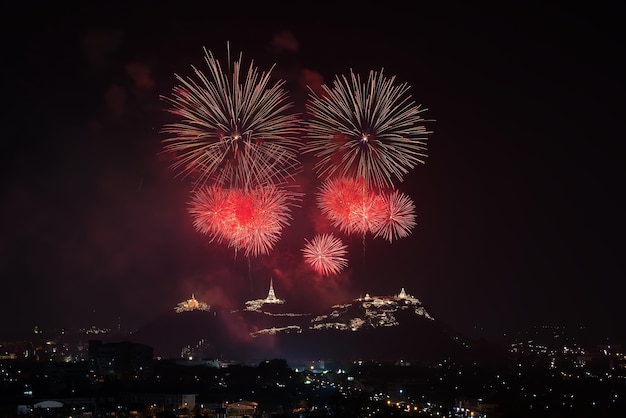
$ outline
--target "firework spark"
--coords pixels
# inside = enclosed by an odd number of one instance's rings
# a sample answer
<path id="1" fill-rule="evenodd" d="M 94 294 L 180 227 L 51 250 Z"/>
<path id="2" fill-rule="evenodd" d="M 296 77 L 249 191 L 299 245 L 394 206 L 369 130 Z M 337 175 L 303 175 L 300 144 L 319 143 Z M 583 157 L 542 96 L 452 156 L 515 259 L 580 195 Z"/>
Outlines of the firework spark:
<path id="1" fill-rule="evenodd" d="M 344 76 L 337 76 L 332 88 L 323 85 L 324 96 L 320 96 L 311 89 L 307 109 L 311 116 L 307 123 L 307 135 L 310 139 L 302 147 L 302 153 L 313 153 L 318 159 L 314 167 L 319 177 L 326 179 L 333 177 L 364 178 L 368 188 L 394 188 L 394 180 L 403 181 L 403 176 L 418 163 L 423 163 L 426 156 L 427 131 L 423 124 L 425 120 L 421 116 L 422 110 L 407 94 L 409 87 L 407 83 L 395 85 L 395 77 L 385 78 L 382 73 L 371 71 L 366 82 L 362 84 L 360 76 L 351 71 L 350 81 Z"/>
<path id="2" fill-rule="evenodd" d="M 296 198 L 289 193 L 277 187 L 271 185 L 250 190 L 232 189 L 223 189 L 217 186 L 208 186 L 198 190 L 194 194 L 189 209 L 196 230 L 210 237 L 211 242 L 225 242 L 237 251 L 243 250 L 246 256 L 255 256 L 269 253 L 280 238 L 284 227 L 288 225 L 291 218 L 291 208 L 294 204 Z"/>
<path id="3" fill-rule="evenodd" d="M 299 153 L 301 125 L 298 117 L 288 112 L 293 106 L 282 87 L 286 83 L 282 79 L 270 86 L 270 78 L 273 67 L 267 72 L 260 72 L 251 62 L 244 79 L 242 68 L 242 55 L 231 65 L 229 56 L 228 71 L 224 72 L 220 63 L 211 52 L 204 49 L 209 71 L 207 75 L 192 66 L 197 80 L 176 75 L 179 85 L 173 88 L 171 97 L 161 97 L 172 106 L 167 110 L 181 120 L 164 126 L 162 132 L 169 135 L 163 142 L 165 152 L 173 152 L 174 158 L 171 168 L 184 176 L 194 177 L 194 188 L 199 188 L 210 182 L 221 187 L 247 189 L 269 184 L 286 183 L 300 168 Z"/>
<path id="4" fill-rule="evenodd" d="M 376 228 L 373 232 L 375 237 L 381 237 L 390 242 L 394 240 L 408 236 L 413 228 L 416 224 L 415 206 L 409 196 L 403 194 L 396 190 L 390 193 L 390 194 L 383 196 L 386 208 L 384 220 L 378 224 Z"/>
<path id="5" fill-rule="evenodd" d="M 336 274 L 343 270 L 347 265 L 347 259 L 345 258 L 347 246 L 338 238 L 330 234 L 322 234 L 314 237 L 311 241 L 305 240 L 305 246 L 302 250 L 305 261 L 319 273 L 323 275 Z"/>

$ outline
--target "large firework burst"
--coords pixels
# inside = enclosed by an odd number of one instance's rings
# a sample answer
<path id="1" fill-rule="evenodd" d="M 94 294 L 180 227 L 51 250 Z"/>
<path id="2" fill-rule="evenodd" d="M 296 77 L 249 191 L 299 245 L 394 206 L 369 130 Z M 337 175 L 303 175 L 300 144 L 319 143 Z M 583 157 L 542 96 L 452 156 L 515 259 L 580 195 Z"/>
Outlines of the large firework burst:
<path id="1" fill-rule="evenodd" d="M 311 241 L 305 240 L 305 246 L 302 250 L 305 261 L 319 273 L 323 275 L 336 274 L 340 272 L 346 267 L 348 262 L 345 256 L 347 252 L 347 246 L 338 238 L 330 234 L 316 235 Z"/>
<path id="2" fill-rule="evenodd" d="M 378 229 L 380 224 L 386 216 L 386 206 L 382 197 L 377 193 L 367 189 L 363 179 L 340 178 L 326 180 L 321 187 L 317 194 L 317 203 L 322 212 L 333 226 L 348 234 L 359 234 L 363 235 L 370 231 Z"/>
<path id="3" fill-rule="evenodd" d="M 277 187 L 270 185 L 249 190 L 235 189 L 224 189 L 218 186 L 207 186 L 195 192 L 189 208 L 196 230 L 209 236 L 211 241 L 221 242 L 226 241 L 228 245 L 237 251 L 242 250 L 246 256 L 256 256 L 262 254 L 268 254 L 273 248 L 280 237 L 284 228 L 291 219 L 291 209 L 297 197 Z"/>
<path id="4" fill-rule="evenodd" d="M 331 225 L 348 234 L 364 234 L 372 233 L 375 238 L 381 237 L 390 242 L 408 236 L 415 225 L 415 206 L 410 197 L 396 190 L 384 191 L 373 191 L 366 188 L 363 179 L 336 178 L 326 180 L 317 193 L 317 203 L 323 215 L 330 221 Z"/>
<path id="5" fill-rule="evenodd" d="M 421 113 L 425 110 L 415 103 L 407 93 L 409 87 L 407 83 L 395 85 L 395 77 L 385 78 L 382 71 L 378 72 L 370 71 L 366 82 L 362 82 L 360 76 L 351 71 L 349 80 L 344 76 L 337 76 L 332 87 L 323 86 L 324 96 L 320 96 L 311 89 L 307 109 L 310 114 L 307 132 L 309 139 L 302 147 L 303 153 L 313 153 L 319 159 L 314 166 L 318 176 L 325 179 L 332 177 L 364 178 L 367 187 L 384 188 L 393 188 L 395 180 L 402 181 L 404 175 L 418 163 L 423 163 L 426 156 L 427 131 Z"/>
<path id="6" fill-rule="evenodd" d="M 173 88 L 171 97 L 161 97 L 172 106 L 168 111 L 181 119 L 177 122 L 165 125 L 162 132 L 170 136 L 164 140 L 164 151 L 173 153 L 174 159 L 171 167 L 181 175 L 194 177 L 194 189 L 203 186 L 209 182 L 222 187 L 234 187 L 244 189 L 254 188 L 260 185 L 284 183 L 300 168 L 298 153 L 300 145 L 298 137 L 301 130 L 299 118 L 288 111 L 293 107 L 282 87 L 285 80 L 280 80 L 270 85 L 272 68 L 267 72 L 260 72 L 251 61 L 244 78 L 242 68 L 242 53 L 231 65 L 230 56 L 226 72 L 211 52 L 204 49 L 208 75 L 192 66 L 196 79 L 175 75 L 180 85 Z"/>

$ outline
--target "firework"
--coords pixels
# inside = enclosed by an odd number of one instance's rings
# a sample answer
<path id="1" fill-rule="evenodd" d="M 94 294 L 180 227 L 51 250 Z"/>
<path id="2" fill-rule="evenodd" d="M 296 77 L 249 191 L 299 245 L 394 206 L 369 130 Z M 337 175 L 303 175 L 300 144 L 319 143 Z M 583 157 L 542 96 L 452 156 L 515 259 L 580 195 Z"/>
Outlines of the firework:
<path id="1" fill-rule="evenodd" d="M 242 211 L 241 206 L 237 206 L 238 219 L 241 219 L 241 227 L 236 229 L 236 236 L 231 241 L 231 246 L 235 248 L 242 248 L 246 256 L 251 255 L 268 254 L 279 239 L 285 226 L 289 224 L 291 218 L 290 207 L 293 203 L 293 197 L 286 192 L 274 186 L 265 186 L 254 190 L 246 196 L 248 206 Z"/>
<path id="2" fill-rule="evenodd" d="M 235 189 L 225 189 L 215 186 L 208 186 L 196 191 L 192 199 L 189 209 L 196 230 L 209 236 L 211 242 L 225 242 L 237 251 L 242 250 L 246 256 L 255 256 L 269 253 L 280 238 L 283 228 L 288 225 L 291 218 L 291 208 L 294 204 L 295 197 L 280 188 L 271 185 L 249 190 Z"/>
<path id="3" fill-rule="evenodd" d="M 305 261 L 315 270 L 322 275 L 337 274 L 347 266 L 346 251 L 347 246 L 338 238 L 330 234 L 316 235 L 311 241 L 305 240 L 305 246 L 302 250 Z"/>
<path id="4" fill-rule="evenodd" d="M 390 242 L 394 240 L 408 236 L 413 228 L 416 224 L 415 220 L 416 216 L 414 212 L 415 206 L 409 196 L 403 194 L 396 190 L 383 197 L 385 203 L 386 211 L 383 221 L 379 223 L 373 231 L 375 237 L 381 237 Z"/>
<path id="5" fill-rule="evenodd" d="M 262 185 L 283 183 L 289 180 L 300 167 L 298 155 L 300 145 L 299 136 L 301 129 L 299 118 L 288 111 L 293 107 L 282 87 L 285 80 L 280 80 L 270 86 L 270 78 L 273 67 L 267 72 L 261 72 L 251 63 L 244 78 L 242 67 L 242 55 L 231 65 L 229 57 L 228 71 L 224 71 L 220 63 L 211 52 L 204 49 L 208 75 L 192 66 L 196 78 L 175 76 L 179 84 L 173 88 L 171 97 L 161 97 L 172 106 L 167 111 L 179 118 L 178 122 L 165 125 L 161 131 L 169 136 L 164 141 L 164 151 L 173 153 L 174 160 L 170 168 L 185 177 L 194 176 L 194 189 L 200 188 L 210 182 L 220 187 L 248 189 Z"/>
<path id="6" fill-rule="evenodd" d="M 302 153 L 313 153 L 318 159 L 315 169 L 319 177 L 326 179 L 333 177 L 363 178 L 368 188 L 393 188 L 395 180 L 402 181 L 405 174 L 419 163 L 423 163 L 426 156 L 427 131 L 420 113 L 426 110 L 415 104 L 407 93 L 409 84 L 394 84 L 395 77 L 387 78 L 381 73 L 371 71 L 366 82 L 362 84 L 360 76 L 350 71 L 350 81 L 344 76 L 337 76 L 332 88 L 323 85 L 324 96 L 320 96 L 311 89 L 307 109 L 310 114 L 307 132 L 309 139 L 302 147 Z"/>
<path id="7" fill-rule="evenodd" d="M 231 191 L 214 186 L 210 186 L 195 192 L 193 196 L 188 210 L 192 216 L 193 220 L 193 224 L 196 230 L 211 237 L 211 241 L 216 240 L 219 242 L 224 238 L 224 232 L 226 229 L 227 220 L 231 214 L 231 207 L 229 199 Z"/>
<path id="8" fill-rule="evenodd" d="M 368 190 L 363 179 L 336 178 L 325 181 L 317 194 L 317 200 L 318 206 L 333 226 L 348 234 L 364 234 L 370 231 L 378 229 L 386 215 L 386 205 L 384 200 L 378 193 Z"/>

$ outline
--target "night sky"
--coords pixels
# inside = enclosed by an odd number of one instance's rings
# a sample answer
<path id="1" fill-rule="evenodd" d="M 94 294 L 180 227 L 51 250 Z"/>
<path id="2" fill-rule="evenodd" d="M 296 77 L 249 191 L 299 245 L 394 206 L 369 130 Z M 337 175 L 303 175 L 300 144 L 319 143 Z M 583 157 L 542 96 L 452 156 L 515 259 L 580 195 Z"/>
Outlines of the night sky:
<path id="1" fill-rule="evenodd" d="M 534 325 L 585 326 L 602 335 L 624 336 L 624 300 L 623 108 L 625 68 L 616 3 L 595 3 L 589 8 L 551 4 L 486 6 L 466 3 L 417 2 L 411 12 L 391 2 L 354 6 L 344 13 L 312 1 L 290 9 L 234 2 L 230 11 L 180 2 L 154 7 L 148 2 L 89 2 L 79 7 L 21 5 L 8 19 L 15 29 L 4 29 L 2 55 L 4 108 L 0 219 L 0 339 L 29 335 L 34 325 L 47 328 L 121 325 L 133 329 L 172 309 L 192 294 L 215 308 L 240 308 L 246 300 L 264 297 L 272 277 L 277 296 L 305 312 L 365 295 L 394 295 L 402 289 L 421 300 L 428 313 L 468 336 L 493 338 Z M 188 213 L 190 182 L 175 176 L 162 149 L 162 125 L 173 120 L 160 96 L 169 96 L 177 75 L 192 75 L 192 65 L 204 70 L 203 46 L 225 62 L 228 42 L 233 53 L 267 71 L 275 63 L 273 75 L 284 80 L 297 110 L 304 109 L 307 85 L 331 84 L 336 75 L 375 70 L 409 84 L 411 97 L 425 108 L 429 134 L 427 162 L 413 169 L 397 187 L 416 203 L 417 225 L 410 236 L 394 242 L 348 237 L 350 267 L 339 275 L 321 278 L 303 263 L 300 249 L 313 232 L 313 192 L 320 183 L 312 171 L 305 171 L 300 180 L 307 194 L 271 255 L 247 258 L 195 231 Z"/>

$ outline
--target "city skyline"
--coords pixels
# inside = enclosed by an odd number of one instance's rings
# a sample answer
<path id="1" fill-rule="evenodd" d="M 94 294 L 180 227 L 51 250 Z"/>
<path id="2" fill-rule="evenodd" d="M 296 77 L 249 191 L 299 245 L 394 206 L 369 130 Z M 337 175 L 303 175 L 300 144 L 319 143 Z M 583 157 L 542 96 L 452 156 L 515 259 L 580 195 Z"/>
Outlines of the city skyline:
<path id="1" fill-rule="evenodd" d="M 505 11 L 458 4 L 451 8 L 426 3 L 414 18 L 383 9 L 376 20 L 364 25 L 359 12 L 353 18 L 316 11 L 299 15 L 282 9 L 265 19 L 246 13 L 228 18 L 212 16 L 208 8 L 178 13 L 164 6 L 145 8 L 135 5 L 84 5 L 75 9 L 51 7 L 44 22 L 24 8 L 14 15 L 22 24 L 12 36 L 8 50 L 10 76 L 7 94 L 13 105 L 5 114 L 9 143 L 3 170 L 0 272 L 6 289 L 0 298 L 3 332 L 10 335 L 82 321 L 84 326 L 121 321 L 136 328 L 194 295 L 213 309 L 229 309 L 266 296 L 270 279 L 281 297 L 307 310 L 364 296 L 394 294 L 403 288 L 420 300 L 433 317 L 466 334 L 491 338 L 532 324 L 581 325 L 611 335 L 622 333 L 620 243 L 623 224 L 618 188 L 624 171 L 616 148 L 621 134 L 618 106 L 624 91 L 614 15 L 607 11 L 544 4 Z M 414 201 L 416 222 L 409 235 L 392 241 L 335 232 L 347 246 L 348 267 L 336 274 L 320 275 L 304 262 L 301 249 L 323 220 L 315 205 L 315 190 L 321 185 L 310 158 L 302 157 L 303 171 L 296 176 L 304 196 L 269 254 L 247 256 L 196 231 L 189 213 L 190 183 L 174 176 L 163 148 L 163 126 L 172 120 L 162 99 L 176 84 L 175 74 L 191 75 L 193 66 L 205 70 L 203 47 L 225 59 L 228 44 L 232 53 L 266 71 L 275 64 L 273 75 L 282 79 L 297 111 L 304 112 L 308 87 L 331 86 L 335 76 L 378 71 L 409 85 L 411 98 L 424 107 L 429 134 L 426 161 L 408 172 L 396 188 Z"/>

